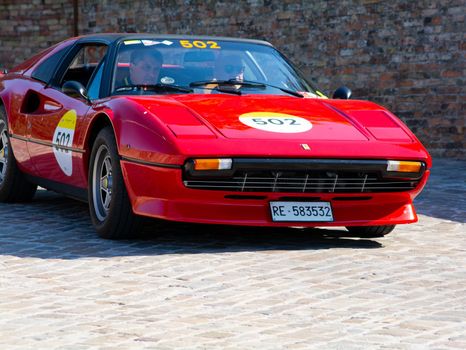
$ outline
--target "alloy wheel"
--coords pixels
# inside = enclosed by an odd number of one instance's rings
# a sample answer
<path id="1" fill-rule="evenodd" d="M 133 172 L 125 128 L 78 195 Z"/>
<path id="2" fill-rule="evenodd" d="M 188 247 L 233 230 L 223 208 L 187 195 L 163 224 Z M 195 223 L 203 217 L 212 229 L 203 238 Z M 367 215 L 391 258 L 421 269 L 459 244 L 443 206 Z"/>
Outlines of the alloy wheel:
<path id="1" fill-rule="evenodd" d="M 7 131 L 3 123 L 3 127 L 1 131 L 0 138 L 0 185 L 4 180 L 6 175 L 8 164 L 9 142 L 7 134 Z"/>
<path id="2" fill-rule="evenodd" d="M 98 150 L 95 159 L 93 170 L 92 182 L 93 198 L 92 198 L 94 205 L 96 217 L 101 221 L 105 220 L 109 212 L 112 196 L 113 177 L 112 174 L 112 164 L 110 155 L 106 145 L 101 145 Z"/>

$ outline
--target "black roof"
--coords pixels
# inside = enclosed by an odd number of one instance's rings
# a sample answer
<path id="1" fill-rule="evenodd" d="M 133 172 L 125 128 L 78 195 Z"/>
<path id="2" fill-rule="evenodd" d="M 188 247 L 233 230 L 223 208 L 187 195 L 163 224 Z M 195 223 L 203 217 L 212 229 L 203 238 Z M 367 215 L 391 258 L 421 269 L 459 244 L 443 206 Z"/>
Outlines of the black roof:
<path id="1" fill-rule="evenodd" d="M 269 42 L 261 40 L 226 37 L 214 36 L 206 36 L 184 35 L 163 34 L 145 33 L 102 33 L 100 34 L 95 34 L 85 35 L 78 37 L 78 41 L 97 40 L 109 44 L 118 41 L 136 39 L 180 39 L 203 40 L 217 40 L 230 41 L 250 43 L 272 46 Z"/>

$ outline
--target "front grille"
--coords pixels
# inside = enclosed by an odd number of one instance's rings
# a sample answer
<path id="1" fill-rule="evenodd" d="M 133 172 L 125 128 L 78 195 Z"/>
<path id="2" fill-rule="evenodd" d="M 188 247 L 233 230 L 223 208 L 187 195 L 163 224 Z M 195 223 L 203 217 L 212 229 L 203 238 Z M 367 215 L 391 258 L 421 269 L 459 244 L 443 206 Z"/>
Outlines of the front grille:
<path id="1" fill-rule="evenodd" d="M 390 181 L 382 179 L 378 179 L 375 174 L 316 174 L 311 172 L 303 174 L 281 172 L 274 174 L 268 174 L 248 173 L 230 178 L 208 178 L 200 180 L 185 180 L 184 183 L 186 187 L 199 189 L 232 191 L 249 192 L 280 192 L 303 193 L 355 193 L 404 191 L 414 189 L 417 185 L 419 181 L 408 181 L 400 180 Z"/>
<path id="2" fill-rule="evenodd" d="M 228 175 L 216 171 L 211 174 L 205 172 L 185 171 L 183 180 L 186 187 L 194 189 L 231 191 L 238 192 L 277 192 L 300 193 L 363 193 L 386 192 L 396 192 L 412 190 L 417 186 L 420 180 L 419 174 L 414 178 L 386 177 L 386 161 L 381 165 L 379 161 L 369 166 L 363 166 L 369 164 L 356 164 L 349 162 L 314 163 L 306 164 L 296 163 L 291 166 L 289 162 L 284 165 L 289 166 L 293 170 L 288 170 L 281 163 L 259 164 L 243 163 L 236 161 L 236 165 Z"/>

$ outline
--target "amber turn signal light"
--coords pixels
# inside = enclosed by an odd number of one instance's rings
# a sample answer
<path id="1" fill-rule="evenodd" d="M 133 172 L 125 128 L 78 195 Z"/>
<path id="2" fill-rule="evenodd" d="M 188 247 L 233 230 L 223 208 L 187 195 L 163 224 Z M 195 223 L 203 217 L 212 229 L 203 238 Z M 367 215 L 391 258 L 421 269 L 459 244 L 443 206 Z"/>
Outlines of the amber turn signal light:
<path id="1" fill-rule="evenodd" d="M 410 161 L 395 161 L 389 160 L 387 166 L 387 171 L 394 172 L 399 172 L 416 173 L 420 171 L 422 166 L 422 162 Z"/>
<path id="2" fill-rule="evenodd" d="M 215 159 L 195 159 L 194 162 L 194 170 L 230 170 L 232 167 L 232 159 L 228 158 L 219 158 Z"/>

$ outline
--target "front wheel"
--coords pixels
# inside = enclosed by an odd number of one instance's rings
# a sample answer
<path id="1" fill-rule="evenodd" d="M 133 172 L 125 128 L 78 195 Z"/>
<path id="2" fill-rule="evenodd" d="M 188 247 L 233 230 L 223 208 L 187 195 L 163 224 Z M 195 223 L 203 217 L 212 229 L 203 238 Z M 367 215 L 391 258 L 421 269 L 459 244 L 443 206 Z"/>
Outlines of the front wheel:
<path id="1" fill-rule="evenodd" d="M 384 226 L 352 226 L 346 227 L 349 232 L 355 236 L 365 238 L 373 238 L 382 237 L 388 234 L 394 230 L 395 226 L 396 225 L 388 225 Z"/>
<path id="2" fill-rule="evenodd" d="M 91 219 L 100 237 L 108 239 L 121 239 L 134 237 L 140 226 L 140 218 L 133 213 L 122 175 L 116 144 L 115 138 L 111 128 L 107 127 L 99 132 L 93 145 L 91 155 L 89 167 L 89 179 L 88 192 L 90 212 Z"/>

